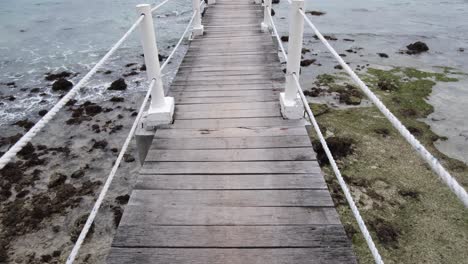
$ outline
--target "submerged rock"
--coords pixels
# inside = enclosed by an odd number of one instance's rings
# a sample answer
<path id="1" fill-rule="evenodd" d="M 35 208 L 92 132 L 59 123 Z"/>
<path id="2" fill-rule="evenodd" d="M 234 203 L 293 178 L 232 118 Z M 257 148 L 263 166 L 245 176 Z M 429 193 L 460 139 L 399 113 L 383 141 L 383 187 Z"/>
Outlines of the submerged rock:
<path id="1" fill-rule="evenodd" d="M 68 91 L 73 87 L 73 83 L 63 78 L 59 78 L 58 80 L 53 83 L 52 88 L 53 91 Z"/>
<path id="2" fill-rule="evenodd" d="M 121 78 L 113 82 L 112 82 L 111 86 L 107 89 L 109 90 L 115 90 L 122 91 L 127 89 L 127 85 L 124 79 L 122 78 Z"/>
<path id="3" fill-rule="evenodd" d="M 50 73 L 50 72 L 46 74 L 45 79 L 45 80 L 50 81 L 58 80 L 59 79 L 63 79 L 71 76 L 72 74 L 72 73 L 65 71 L 58 73 Z"/>
<path id="4" fill-rule="evenodd" d="M 281 36 L 281 41 L 286 42 L 290 41 L 289 40 L 289 36 Z"/>
<path id="5" fill-rule="evenodd" d="M 388 54 L 384 53 L 376 53 L 382 58 L 389 58 Z"/>
<path id="6" fill-rule="evenodd" d="M 316 60 L 317 59 L 305 59 L 301 61 L 300 64 L 303 67 L 309 66 L 309 65 L 313 64 Z"/>
<path id="7" fill-rule="evenodd" d="M 428 46 L 424 42 L 418 41 L 416 42 L 411 44 L 407 46 L 408 51 L 406 51 L 406 53 L 411 55 L 416 54 L 423 53 L 421 52 L 426 52 L 429 50 Z"/>
<path id="8" fill-rule="evenodd" d="M 317 11 L 307 11 L 304 13 L 309 14 L 313 16 L 321 16 L 326 14 L 325 12 Z"/>

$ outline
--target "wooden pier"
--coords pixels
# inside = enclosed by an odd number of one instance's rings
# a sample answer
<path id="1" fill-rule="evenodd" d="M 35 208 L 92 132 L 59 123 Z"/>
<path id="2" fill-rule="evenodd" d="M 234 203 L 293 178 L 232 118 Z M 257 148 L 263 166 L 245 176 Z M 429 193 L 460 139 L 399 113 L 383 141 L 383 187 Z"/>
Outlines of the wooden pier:
<path id="1" fill-rule="evenodd" d="M 130 263 L 257 264 L 356 263 L 350 242 L 346 236 L 322 175 L 303 120 L 283 120 L 280 110 L 279 93 L 284 90 L 284 75 L 271 34 L 262 32 L 260 27 L 263 17 L 263 8 L 248 0 L 218 0 L 210 6 L 203 17 L 204 35 L 193 40 L 170 90 L 171 96 L 175 98 L 175 120 L 173 124 L 157 131 L 118 229 L 107 262 L 114 264 Z"/>

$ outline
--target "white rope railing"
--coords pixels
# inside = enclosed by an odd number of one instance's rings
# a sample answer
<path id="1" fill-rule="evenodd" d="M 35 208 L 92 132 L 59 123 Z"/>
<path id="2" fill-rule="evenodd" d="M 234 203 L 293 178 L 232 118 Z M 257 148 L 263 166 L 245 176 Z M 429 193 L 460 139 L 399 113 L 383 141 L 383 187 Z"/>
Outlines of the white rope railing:
<path id="1" fill-rule="evenodd" d="M 355 218 L 371 253 L 373 255 L 374 259 L 377 264 L 382 264 L 384 263 L 377 248 L 376 248 L 375 244 L 355 203 L 350 192 L 348 187 L 345 182 L 337 165 L 333 156 L 330 151 L 313 113 L 303 92 L 300 83 L 296 74 L 292 74 L 296 84 L 297 90 L 301 99 L 305 110 L 317 134 L 317 135 L 331 165 L 335 175 L 337 179 Z M 273 20 L 270 14 L 271 25 L 279 46 L 281 50 L 286 61 L 289 59 L 285 51 L 284 47 L 280 38 Z"/>
<path id="2" fill-rule="evenodd" d="M 331 165 L 335 175 L 344 194 L 354 216 L 357 222 L 361 232 L 374 258 L 376 264 L 380 264 L 384 263 L 380 254 L 374 243 L 372 238 L 358 209 L 352 197 L 349 189 L 342 176 L 340 171 L 330 150 L 322 133 L 306 98 L 303 92 L 299 81 L 296 74 L 292 74 L 296 83 L 298 92 L 303 103 L 304 107 L 315 130 L 322 146 L 324 150 Z"/>
<path id="3" fill-rule="evenodd" d="M 148 90 L 140 108 L 137 116 L 126 139 L 114 164 L 98 197 L 78 238 L 70 254 L 67 259 L 66 264 L 72 264 L 77 256 L 78 252 L 92 225 L 102 203 L 113 180 L 126 151 L 135 132 L 138 124 L 140 120 L 149 98 L 152 89 L 156 82 L 154 78 L 150 84 Z"/>
<path id="4" fill-rule="evenodd" d="M 151 12 L 154 12 L 158 9 L 164 5 L 169 1 L 171 0 L 166 0 L 164 1 L 152 8 L 151 7 Z"/>
<path id="5" fill-rule="evenodd" d="M 136 118 L 129 133 L 115 162 L 111 171 L 108 176 L 104 185 L 93 207 L 89 216 L 67 260 L 66 264 L 72 264 L 76 258 L 78 252 L 92 225 L 102 203 L 105 197 L 124 155 L 135 132 L 142 115 L 145 108 L 154 85 L 156 85 L 156 79 L 153 79 L 150 84 L 148 91 L 143 101 Z M 196 13 L 194 13 L 181 37 L 169 56 L 167 58 L 163 64 L 160 69 L 162 71 L 172 58 L 178 48 L 182 42 L 189 30 L 192 24 L 195 17 Z"/>
<path id="6" fill-rule="evenodd" d="M 115 52 L 130 35 L 143 20 L 145 16 L 141 15 L 137 20 L 123 36 L 111 48 L 105 55 L 71 90 L 51 108 L 47 114 L 43 117 L 23 136 L 0 158 L 0 170 L 4 168 L 17 154 L 21 149 L 35 137 L 48 122 L 52 120 L 55 115 L 70 101 L 89 80 L 103 65 Z"/>
<path id="7" fill-rule="evenodd" d="M 165 68 L 174 55 L 177 50 L 181 44 L 187 33 L 188 33 L 196 15 L 198 14 L 194 13 L 191 18 L 186 28 L 181 37 L 172 51 L 165 61 L 161 67 L 161 71 Z"/>
<path id="8" fill-rule="evenodd" d="M 287 62 L 288 59 L 287 54 L 285 50 L 281 40 L 278 33 L 277 29 L 274 23 L 273 19 L 271 15 L 271 8 L 269 8 L 268 16 L 271 22 L 271 26 L 276 39 L 277 39 L 278 44 L 283 55 L 285 61 Z"/>
<path id="9" fill-rule="evenodd" d="M 360 88 L 390 122 L 423 159 L 429 164 L 432 169 L 449 188 L 462 202 L 468 209 L 468 195 L 466 191 L 457 181 L 440 163 L 437 158 L 432 155 L 408 130 L 388 109 L 372 91 L 367 86 L 354 72 L 328 42 L 306 15 L 303 10 L 299 10 L 305 21 L 310 26 L 317 36 L 332 54 L 343 68 L 358 85 Z"/>

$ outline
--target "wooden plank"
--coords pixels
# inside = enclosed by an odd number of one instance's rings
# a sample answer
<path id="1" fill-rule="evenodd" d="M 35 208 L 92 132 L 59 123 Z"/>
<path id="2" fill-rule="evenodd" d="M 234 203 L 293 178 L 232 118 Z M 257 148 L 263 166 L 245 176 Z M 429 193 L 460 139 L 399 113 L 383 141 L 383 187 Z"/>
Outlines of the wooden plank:
<path id="1" fill-rule="evenodd" d="M 334 208 L 322 207 L 258 207 L 206 206 L 173 206 L 167 205 L 163 207 L 152 204 L 136 204 L 131 201 L 126 208 L 123 216 L 121 220 L 121 225 L 138 225 L 142 226 L 153 225 L 180 226 L 185 225 L 288 225 L 321 225 L 340 224 L 339 218 Z"/>
<path id="2" fill-rule="evenodd" d="M 311 147 L 309 136 L 284 136 L 268 137 L 264 137 L 240 137 L 208 138 L 196 138 L 156 139 L 152 142 L 151 149 L 182 149 L 186 150 L 207 149 L 238 149 L 261 148 L 281 148 L 304 147 Z"/>
<path id="3" fill-rule="evenodd" d="M 210 104 L 199 104 L 175 105 L 175 111 L 187 112 L 200 111 L 205 111 L 214 110 L 218 111 L 233 110 L 242 110 L 265 109 L 276 109 L 280 107 L 279 102 L 254 102 L 250 103 L 240 103 Z"/>
<path id="4" fill-rule="evenodd" d="M 258 80 L 271 81 L 272 79 L 277 80 L 279 80 L 284 79 L 283 75 L 277 74 L 274 79 L 273 74 L 251 74 L 245 75 L 241 74 L 233 75 L 225 74 L 227 75 L 201 75 L 199 74 L 183 75 L 182 74 L 177 76 L 174 80 L 175 81 L 195 81 L 199 80 L 208 81 L 219 81 L 234 80 L 238 81 L 241 77 L 244 81 L 249 80 Z"/>
<path id="5" fill-rule="evenodd" d="M 191 247 L 202 248 L 273 248 L 290 247 L 313 248 L 341 248 L 349 246 L 349 243 L 343 228 L 339 225 L 320 226 L 316 225 L 290 226 L 170 226 L 164 227 L 152 225 L 153 226 L 141 226 L 129 225 L 125 227 L 125 231 L 117 234 L 112 246 L 120 247 L 180 247 L 187 248 Z"/>
<path id="6" fill-rule="evenodd" d="M 156 131 L 155 135 L 155 139 L 172 138 L 195 138 L 224 137 L 250 137 L 248 136 L 256 137 L 269 136 L 267 137 L 278 136 L 303 136 L 307 135 L 306 127 L 240 127 L 217 129 L 160 129 Z"/>
<path id="7" fill-rule="evenodd" d="M 134 189 L 150 190 L 159 189 L 196 190 L 240 190 L 242 189 L 247 190 L 282 189 L 292 189 L 296 190 L 307 189 L 319 189 L 328 190 L 321 173 L 315 174 L 275 174 L 267 175 L 263 174 L 253 175 L 139 175 L 136 185 Z"/>
<path id="8" fill-rule="evenodd" d="M 274 102 L 278 101 L 278 96 L 274 94 L 263 97 L 245 97 L 241 96 L 221 97 L 209 97 L 205 98 L 199 97 L 176 97 L 175 99 L 175 103 L 178 104 L 194 104 L 217 103 L 232 103 L 237 102 L 235 103 L 244 102 Z"/>
<path id="9" fill-rule="evenodd" d="M 143 166 L 140 170 L 140 174 L 291 174 L 314 173 L 320 172 L 320 169 L 316 161 L 246 161 L 248 162 L 241 161 L 239 162 L 145 162 Z"/>
<path id="10" fill-rule="evenodd" d="M 185 112 L 175 112 L 175 118 L 179 120 L 190 119 L 224 118 L 241 118 L 262 117 L 280 117 L 281 115 L 280 110 L 276 108 L 274 109 L 265 109 L 243 110 L 218 110 L 214 108 L 209 111 Z"/>
<path id="11" fill-rule="evenodd" d="M 247 127 L 256 127 L 279 126 L 305 126 L 306 122 L 303 120 L 287 120 L 282 118 L 274 117 L 268 118 L 249 118 L 227 119 L 209 119 L 187 120 L 175 120 L 173 125 L 169 126 L 170 128 L 185 129 L 217 129 L 224 128 Z"/>
<path id="12" fill-rule="evenodd" d="M 190 85 L 247 85 L 264 84 L 277 85 L 285 83 L 281 80 L 283 79 L 279 78 L 276 80 L 257 79 L 245 80 L 240 79 L 234 80 L 203 80 L 181 81 L 176 81 L 172 84 L 174 85 L 185 85 L 183 86 Z M 243 97 L 247 98 L 249 97 L 245 96 Z"/>
<path id="13" fill-rule="evenodd" d="M 213 91 L 192 91 L 188 90 L 186 91 L 171 91 L 169 94 L 172 96 L 181 98 L 182 97 L 190 97 L 194 98 L 201 97 L 203 98 L 210 97 L 264 97 L 273 95 L 279 98 L 279 91 L 261 90 L 247 90 L 237 91 L 233 90 Z"/>
<path id="14" fill-rule="evenodd" d="M 149 204 L 156 209 L 168 205 L 173 206 L 190 207 L 194 206 L 201 207 L 215 207 L 219 206 L 228 207 L 312 207 L 316 206 L 321 207 L 333 207 L 333 203 L 330 195 L 327 190 L 134 190 L 132 196 L 132 203 L 139 204 Z"/>
<path id="15" fill-rule="evenodd" d="M 269 161 L 292 160 L 316 160 L 316 156 L 311 147 L 307 148 L 275 148 L 261 149 L 257 148 L 247 149 L 222 149 L 200 150 L 189 150 L 191 151 L 181 150 L 153 149 L 147 154 L 146 161 Z"/>
<path id="16" fill-rule="evenodd" d="M 356 264 L 351 247 L 335 248 L 257 248 L 253 249 L 249 248 L 211 248 L 207 249 L 191 248 L 117 248 L 113 247 L 111 251 L 106 263 L 113 264 L 157 263 L 198 264 L 261 264 L 265 263 L 272 264 L 345 264 Z"/>

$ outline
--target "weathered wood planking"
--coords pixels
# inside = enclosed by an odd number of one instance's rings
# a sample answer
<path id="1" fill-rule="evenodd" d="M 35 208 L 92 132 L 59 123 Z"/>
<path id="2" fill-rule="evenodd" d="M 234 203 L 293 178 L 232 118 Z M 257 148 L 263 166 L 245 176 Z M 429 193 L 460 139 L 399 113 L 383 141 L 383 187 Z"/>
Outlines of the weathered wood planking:
<path id="1" fill-rule="evenodd" d="M 260 26 L 263 16 L 263 8 L 249 0 L 217 0 L 215 5 L 210 5 L 203 18 L 206 33 L 192 41 L 189 49 L 169 90 L 176 103 L 174 124 L 160 127 L 157 131 L 117 231 L 107 262 L 114 264 L 132 263 L 195 264 L 269 264 L 356 263 L 348 238 L 341 224 L 316 158 L 303 120 L 284 120 L 280 114 L 279 94 L 284 88 L 284 76 L 276 47 L 269 33 L 261 33 Z"/>

